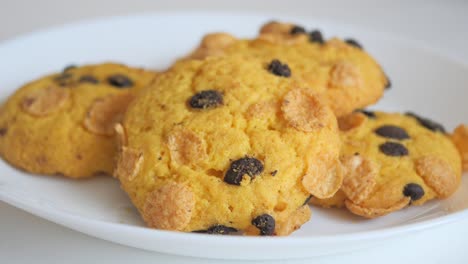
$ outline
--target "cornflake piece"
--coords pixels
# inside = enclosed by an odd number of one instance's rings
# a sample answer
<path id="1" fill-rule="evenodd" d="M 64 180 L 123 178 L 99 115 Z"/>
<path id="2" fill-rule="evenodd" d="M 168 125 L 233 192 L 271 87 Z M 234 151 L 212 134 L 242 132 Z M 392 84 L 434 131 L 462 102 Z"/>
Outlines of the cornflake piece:
<path id="1" fill-rule="evenodd" d="M 206 150 L 206 145 L 203 139 L 197 136 L 196 134 L 189 130 L 183 129 L 174 129 L 169 136 L 167 142 L 171 157 L 174 162 L 185 165 L 194 164 L 198 161 L 205 159 L 207 155 Z"/>
<path id="2" fill-rule="evenodd" d="M 327 120 L 333 120 L 331 110 L 326 107 L 320 100 L 318 97 L 303 89 L 293 89 L 287 93 L 283 100 L 281 108 L 285 119 L 287 120 L 290 125 L 298 130 L 306 132 L 311 132 L 319 128 L 327 126 Z"/>
<path id="3" fill-rule="evenodd" d="M 376 178 L 378 174 L 379 170 L 379 165 L 374 162 L 359 155 L 342 157 L 341 161 L 345 171 L 344 175 L 343 184 L 341 190 L 346 194 L 347 198 L 357 204 L 361 203 L 363 201 L 367 198 L 374 188 L 376 184 Z"/>
<path id="4" fill-rule="evenodd" d="M 345 201 L 345 204 L 348 210 L 349 210 L 355 214 L 363 217 L 372 219 L 377 217 L 386 215 L 390 213 L 401 209 L 405 207 L 410 203 L 411 199 L 409 197 L 405 197 L 392 206 L 387 208 L 369 208 L 363 207 L 348 200 Z"/>
<path id="5" fill-rule="evenodd" d="M 276 227 L 275 234 L 279 236 L 286 236 L 292 233 L 297 230 L 305 223 L 310 219 L 311 215 L 311 211 L 308 205 L 305 205 L 294 211 L 290 217 L 288 217 L 286 221 L 277 222 Z"/>
<path id="6" fill-rule="evenodd" d="M 342 185 L 343 179 L 343 170 L 342 166 L 338 160 L 330 160 L 327 158 L 321 158 L 309 163 L 309 167 L 306 174 L 302 179 L 302 183 L 305 189 L 316 198 L 323 199 L 331 197 L 339 190 Z"/>
<path id="7" fill-rule="evenodd" d="M 152 192 L 147 197 L 143 209 L 142 215 L 148 225 L 154 228 L 168 230 L 175 230 L 182 231 L 190 222 L 195 204 L 195 198 L 193 192 L 185 185 L 173 182 L 171 182 Z"/>
<path id="8" fill-rule="evenodd" d="M 116 95 L 110 95 L 106 97 L 96 99 L 92 104 L 88 110 L 87 116 L 84 121 L 84 127 L 88 130 L 98 135 L 112 136 L 114 133 L 114 127 L 116 123 L 120 121 L 125 111 L 130 103 L 133 99 L 134 95 L 127 93 Z"/>
<path id="9" fill-rule="evenodd" d="M 40 117 L 48 115 L 58 110 L 65 105 L 66 102 L 70 95 L 69 90 L 55 86 L 50 86 L 46 88 L 33 91 L 28 95 L 24 97 L 21 103 L 23 110 L 32 115 Z"/>
<path id="10" fill-rule="evenodd" d="M 344 61 L 337 62 L 331 69 L 330 74 L 329 88 L 338 87 L 342 87 L 357 88 L 362 85 L 362 77 L 358 69 L 355 65 L 350 62 Z"/>
<path id="11" fill-rule="evenodd" d="M 121 180 L 132 181 L 136 176 L 140 170 L 142 164 L 144 159 L 142 152 L 135 149 L 127 148 L 129 147 L 122 146 L 119 156 L 115 172 L 115 176 Z"/>
<path id="12" fill-rule="evenodd" d="M 459 186 L 460 182 L 459 178 L 448 163 L 442 159 L 434 156 L 425 156 L 420 158 L 415 161 L 415 168 L 418 175 L 421 176 L 426 184 L 435 191 L 440 198 L 446 198 L 453 194 Z"/>
<path id="13" fill-rule="evenodd" d="M 451 137 L 452 140 L 456 146 L 460 154 L 462 160 L 463 168 L 464 171 L 468 171 L 468 125 L 459 125 L 454 131 Z"/>

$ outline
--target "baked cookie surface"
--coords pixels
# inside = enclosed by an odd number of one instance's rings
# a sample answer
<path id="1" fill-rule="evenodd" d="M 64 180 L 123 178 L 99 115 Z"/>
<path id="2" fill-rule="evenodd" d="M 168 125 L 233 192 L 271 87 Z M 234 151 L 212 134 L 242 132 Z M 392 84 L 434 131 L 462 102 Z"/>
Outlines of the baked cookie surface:
<path id="1" fill-rule="evenodd" d="M 121 139 L 121 151 L 115 174 L 148 225 L 154 228 L 179 231 L 224 234 L 238 231 L 251 235 L 286 235 L 294 231 L 310 218 L 310 211 L 306 201 L 309 196 L 331 197 L 341 185 L 342 177 L 338 160 L 340 143 L 336 119 L 328 106 L 322 103 L 318 96 L 290 78 L 272 73 L 262 61 L 241 56 L 233 57 L 194 60 L 180 63 L 167 72 L 160 75 L 153 87 L 144 91 L 129 107 L 121 126 L 115 127 Z"/>
<path id="2" fill-rule="evenodd" d="M 239 54 L 253 56 L 268 61 L 275 59 L 288 66 L 293 73 L 291 77 L 303 81 L 316 92 L 323 94 L 337 116 L 341 116 L 351 113 L 354 109 L 363 108 L 374 103 L 383 95 L 384 89 L 390 87 L 390 82 L 376 61 L 362 49 L 361 45 L 351 39 L 343 41 L 336 38 L 325 40 L 319 31 L 306 32 L 303 28 L 290 24 L 271 22 L 262 27 L 258 36 L 254 39 L 238 39 L 231 35 L 224 33 L 217 33 L 206 35 L 202 40 L 198 48 L 185 59 L 202 59 L 212 56 L 229 56 Z"/>
<path id="3" fill-rule="evenodd" d="M 155 73 L 118 64 L 108 63 L 97 65 L 91 65 L 79 67 L 67 67 L 63 72 L 47 76 L 31 82 L 18 89 L 2 106 L 0 110 L 0 153 L 3 158 L 15 166 L 33 173 L 53 175 L 61 175 L 73 178 L 89 177 L 98 174 L 112 174 L 117 147 L 114 135 L 114 123 L 119 120 L 124 111 L 136 92 L 150 83 L 155 78 Z"/>
<path id="4" fill-rule="evenodd" d="M 410 113 L 405 115 L 380 112 L 357 112 L 339 120 L 342 131 L 343 145 L 341 160 L 345 171 L 343 185 L 338 193 L 332 198 L 323 200 L 312 198 L 311 203 L 329 207 L 339 207 L 346 206 L 352 213 L 369 218 L 382 216 L 410 205 L 420 205 L 432 199 L 438 198 L 443 199 L 448 197 L 456 191 L 460 183 L 461 171 L 461 162 L 459 154 L 442 126 L 430 120 Z"/>

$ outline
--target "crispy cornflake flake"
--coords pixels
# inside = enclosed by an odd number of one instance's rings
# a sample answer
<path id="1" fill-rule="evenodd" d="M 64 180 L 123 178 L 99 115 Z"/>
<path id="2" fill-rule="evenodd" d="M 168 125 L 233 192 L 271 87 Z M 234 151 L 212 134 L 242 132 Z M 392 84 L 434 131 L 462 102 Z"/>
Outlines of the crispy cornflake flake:
<path id="1" fill-rule="evenodd" d="M 263 119 L 273 116 L 277 114 L 279 110 L 279 106 L 278 103 L 274 102 L 260 102 L 262 103 L 257 103 L 250 106 L 247 111 L 247 117 L 250 119 L 256 118 Z"/>
<path id="2" fill-rule="evenodd" d="M 115 171 L 115 175 L 118 179 L 123 180 L 132 181 L 136 176 L 140 170 L 144 159 L 143 154 L 141 151 L 122 146 L 118 159 L 117 164 Z"/>
<path id="3" fill-rule="evenodd" d="M 437 157 L 433 156 L 425 156 L 420 158 L 415 161 L 415 168 L 418 175 L 422 177 L 424 181 L 429 187 L 435 191 L 440 198 L 446 198 L 453 194 L 457 189 L 460 183 L 460 180 L 457 173 L 454 172 L 449 163 Z"/>
<path id="4" fill-rule="evenodd" d="M 23 110 L 32 115 L 37 116 L 45 116 L 50 114 L 56 111 L 66 104 L 66 102 L 70 95 L 70 93 L 68 89 L 63 88 L 55 86 L 50 86 L 43 89 L 39 89 L 32 92 L 23 98 L 21 103 Z"/>
<path id="5" fill-rule="evenodd" d="M 263 25 L 260 30 L 260 34 L 290 34 L 291 29 L 295 26 L 294 25 L 289 23 L 282 23 L 274 21 L 272 21 Z"/>
<path id="6" fill-rule="evenodd" d="M 342 131 L 349 131 L 353 129 L 357 128 L 364 124 L 367 119 L 365 115 L 362 113 L 356 112 L 345 116 L 339 117 L 338 120 L 339 129 Z"/>
<path id="7" fill-rule="evenodd" d="M 210 56 L 220 56 L 224 54 L 224 49 L 233 44 L 237 39 L 231 35 L 226 33 L 213 33 L 205 36 L 202 40 L 199 47 L 188 57 L 191 59 L 203 59 Z"/>
<path id="8" fill-rule="evenodd" d="M 459 152 L 462 159 L 463 169 L 464 171 L 468 171 L 468 125 L 459 125 L 454 131 L 451 137 Z"/>
<path id="9" fill-rule="evenodd" d="M 343 179 L 343 169 L 341 163 L 337 160 L 322 157 L 309 163 L 308 169 L 302 180 L 302 184 L 306 190 L 316 198 L 323 199 L 331 197 L 339 190 L 342 185 Z"/>
<path id="10" fill-rule="evenodd" d="M 405 197 L 399 201 L 395 204 L 387 208 L 367 208 L 360 205 L 354 203 L 348 200 L 345 201 L 345 204 L 348 210 L 355 214 L 366 218 L 370 218 L 370 219 L 386 215 L 395 211 L 397 211 L 405 207 L 409 204 L 411 200 L 409 197 Z"/>
<path id="11" fill-rule="evenodd" d="M 329 87 L 332 88 L 336 87 L 357 88 L 362 85 L 362 78 L 361 74 L 359 70 L 353 63 L 345 61 L 340 61 L 335 64 L 331 69 L 330 74 Z"/>
<path id="12" fill-rule="evenodd" d="M 167 143 L 170 153 L 172 160 L 179 164 L 183 164 L 185 165 L 192 164 L 196 164 L 196 162 L 205 159 L 207 155 L 206 150 L 206 145 L 203 139 L 198 136 L 193 132 L 189 130 L 178 128 L 174 129 L 168 137 Z"/>
<path id="13" fill-rule="evenodd" d="M 110 95 L 106 97 L 96 99 L 89 108 L 83 124 L 86 129 L 95 134 L 100 135 L 112 136 L 115 132 L 114 128 L 115 124 L 121 120 L 124 113 L 130 103 L 133 99 L 133 95 L 129 93 L 125 93 L 121 94 L 115 95 Z"/>
<path id="14" fill-rule="evenodd" d="M 348 199 L 354 203 L 358 204 L 367 198 L 374 188 L 376 184 L 376 178 L 379 172 L 379 165 L 376 163 L 359 155 L 354 155 L 350 156 L 347 156 L 340 158 L 344 169 L 344 175 L 343 184 L 341 189 L 346 195 Z"/>
<path id="15" fill-rule="evenodd" d="M 308 38 L 307 34 L 291 34 L 291 30 L 293 29 L 294 25 L 288 23 L 270 22 L 264 25 L 260 28 L 260 33 L 258 37 L 259 40 L 269 42 L 269 43 L 291 45 L 297 43 L 303 42 L 307 42 Z"/>
<path id="16" fill-rule="evenodd" d="M 333 114 L 329 108 L 323 104 L 317 96 L 303 89 L 293 89 L 287 93 L 283 100 L 281 108 L 285 119 L 287 120 L 290 125 L 298 130 L 306 132 L 311 132 L 326 126 L 329 124 L 330 120 L 334 120 Z"/>
<path id="17" fill-rule="evenodd" d="M 126 134 L 125 129 L 121 123 L 118 123 L 114 125 L 114 130 L 117 136 L 118 149 L 121 149 L 122 147 L 127 145 L 127 138 Z"/>
<path id="18" fill-rule="evenodd" d="M 195 204 L 195 198 L 193 193 L 187 185 L 171 182 L 148 194 L 144 205 L 142 214 L 144 219 L 149 226 L 154 228 L 168 230 L 175 230 L 182 231 L 190 222 Z"/>
<path id="19" fill-rule="evenodd" d="M 309 207 L 309 206 L 306 205 L 301 207 L 292 213 L 290 217 L 287 218 L 287 220 L 279 222 L 276 223 L 275 234 L 278 236 L 286 236 L 292 233 L 297 230 L 305 223 L 310 219 L 311 215 L 311 211 Z"/>

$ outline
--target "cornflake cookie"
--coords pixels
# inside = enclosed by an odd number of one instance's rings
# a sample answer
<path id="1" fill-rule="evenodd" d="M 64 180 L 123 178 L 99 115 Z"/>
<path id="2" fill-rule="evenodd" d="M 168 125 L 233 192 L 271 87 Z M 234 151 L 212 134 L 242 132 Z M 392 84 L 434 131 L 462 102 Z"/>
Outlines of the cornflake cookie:
<path id="1" fill-rule="evenodd" d="M 117 148 L 114 135 L 114 124 L 121 119 L 122 114 L 138 90 L 148 85 L 155 77 L 155 73 L 118 64 L 106 63 L 106 64 L 77 67 L 73 66 L 65 68 L 63 72 L 44 77 L 27 84 L 14 93 L 0 109 L 0 153 L 2 157 L 13 165 L 32 173 L 55 175 L 55 174 L 73 178 L 89 177 L 98 174 L 112 174 Z"/>
<path id="2" fill-rule="evenodd" d="M 292 78 L 304 82 L 317 93 L 322 94 L 337 116 L 342 116 L 350 113 L 357 108 L 361 108 L 373 104 L 383 95 L 384 89 L 390 87 L 390 82 L 378 64 L 370 55 L 365 52 L 360 44 L 354 40 L 348 39 L 343 41 L 337 38 L 325 40 L 319 30 L 308 32 L 300 26 L 275 22 L 269 22 L 262 27 L 257 38 L 253 39 L 238 39 L 226 33 L 215 33 L 207 35 L 203 38 L 198 48 L 185 59 L 202 59 L 212 56 L 227 56 L 239 54 L 257 57 L 270 63 L 269 68 L 272 72 L 288 75 Z"/>
<path id="3" fill-rule="evenodd" d="M 468 171 L 468 125 L 459 125 L 454 131 L 452 135 L 452 140 L 455 144 L 458 149 L 461 156 L 463 168 L 463 171 Z"/>
<path id="4" fill-rule="evenodd" d="M 353 213 L 368 218 L 382 216 L 411 205 L 421 205 L 429 200 L 437 198 L 443 199 L 448 197 L 456 191 L 460 183 L 461 171 L 461 162 L 457 149 L 446 134 L 444 127 L 430 120 L 411 113 L 405 115 L 380 112 L 371 112 L 364 111 L 354 113 L 339 120 L 340 127 L 343 131 L 342 138 L 344 142 L 341 159 L 345 173 L 343 185 L 338 193 L 333 198 L 322 200 L 313 197 L 311 203 L 329 207 L 340 207 L 345 206 Z"/>
<path id="5" fill-rule="evenodd" d="M 151 88 L 144 91 L 130 106 L 121 125 L 116 127 L 120 135 L 122 146 L 115 174 L 146 222 L 148 226 L 159 229 L 216 234 L 225 234 L 239 232 L 250 235 L 288 235 L 309 219 L 310 210 L 306 202 L 311 193 L 317 197 L 330 197 L 341 187 L 342 175 L 339 159 L 340 142 L 337 123 L 332 111 L 316 94 L 291 78 L 269 71 L 268 65 L 261 61 L 241 56 L 227 58 L 212 58 L 202 61 L 198 60 L 181 63 L 159 77 Z"/>

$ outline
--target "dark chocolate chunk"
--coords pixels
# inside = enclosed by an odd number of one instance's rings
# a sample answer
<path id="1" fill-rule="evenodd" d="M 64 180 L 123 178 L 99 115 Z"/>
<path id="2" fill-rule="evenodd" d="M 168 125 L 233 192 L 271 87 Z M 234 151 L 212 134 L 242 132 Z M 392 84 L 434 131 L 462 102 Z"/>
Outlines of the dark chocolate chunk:
<path id="1" fill-rule="evenodd" d="M 309 33 L 309 41 L 313 43 L 317 43 L 322 44 L 325 42 L 322 34 L 321 31 L 317 30 L 314 30 Z"/>
<path id="2" fill-rule="evenodd" d="M 91 75 L 84 75 L 80 77 L 79 82 L 82 83 L 88 83 L 95 84 L 99 83 L 99 80 L 93 76 Z"/>
<path id="3" fill-rule="evenodd" d="M 275 226 L 275 219 L 271 216 L 267 214 L 263 214 L 253 219 L 251 223 L 260 230 L 260 235 L 263 236 L 270 236 L 274 234 Z"/>
<path id="4" fill-rule="evenodd" d="M 268 71 L 274 74 L 275 75 L 283 77 L 290 77 L 291 75 L 291 71 L 288 65 L 286 64 L 281 63 L 281 61 L 280 61 L 276 59 L 272 60 L 268 66 Z"/>
<path id="5" fill-rule="evenodd" d="M 108 83 L 112 85 L 113 86 L 120 88 L 128 88 L 132 86 L 133 86 L 133 81 L 129 78 L 126 76 L 122 74 L 116 74 L 108 77 Z"/>
<path id="6" fill-rule="evenodd" d="M 360 49 L 363 49 L 363 47 L 360 43 L 353 39 L 346 39 L 345 42 L 350 45 L 356 47 Z"/>
<path id="7" fill-rule="evenodd" d="M 313 195 L 309 195 L 308 198 L 307 197 L 303 204 L 302 206 L 303 206 L 307 205 L 310 201 L 312 199 Z"/>
<path id="8" fill-rule="evenodd" d="M 63 71 L 64 73 L 70 70 L 77 68 L 77 65 L 72 64 L 67 66 L 63 69 Z"/>
<path id="9" fill-rule="evenodd" d="M 219 106 L 223 104 L 223 97 L 221 93 L 215 90 L 207 90 L 196 93 L 194 96 L 191 97 L 189 101 L 189 105 L 193 108 L 200 109 L 205 109 L 214 108 Z"/>
<path id="10" fill-rule="evenodd" d="M 439 132 L 446 133 L 446 131 L 444 127 L 440 124 L 427 118 L 422 117 L 412 112 L 407 112 L 406 115 L 414 118 L 423 126 L 430 130 L 434 131 L 435 132 Z"/>
<path id="11" fill-rule="evenodd" d="M 376 116 L 375 112 L 362 109 L 358 109 L 356 110 L 355 111 L 355 112 L 359 112 L 365 115 L 369 118 L 374 119 L 376 118 Z"/>
<path id="12" fill-rule="evenodd" d="M 306 30 L 304 29 L 305 28 L 297 25 L 296 25 L 292 27 L 290 31 L 290 33 L 291 35 L 302 34 L 306 33 Z"/>
<path id="13" fill-rule="evenodd" d="M 403 145 L 399 143 L 393 142 L 385 142 L 379 146 L 380 151 L 386 155 L 389 156 L 396 157 L 401 156 L 405 156 L 409 154 L 409 152 L 407 148 Z"/>
<path id="14" fill-rule="evenodd" d="M 378 128 L 374 131 L 377 135 L 388 138 L 396 139 L 401 140 L 405 139 L 409 139 L 410 137 L 406 131 L 402 128 L 397 126 L 391 125 L 385 125 Z"/>
<path id="15" fill-rule="evenodd" d="M 412 201 L 416 201 L 420 199 L 424 196 L 425 193 L 423 188 L 419 185 L 414 183 L 410 183 L 405 186 L 403 190 L 403 195 L 407 197 L 410 197 Z"/>
<path id="16" fill-rule="evenodd" d="M 238 232 L 238 230 L 234 228 L 225 226 L 223 225 L 216 225 L 211 227 L 206 230 L 202 230 L 192 231 L 195 233 L 203 233 L 210 234 L 225 235 L 229 235 L 227 234 Z"/>
<path id="17" fill-rule="evenodd" d="M 385 74 L 386 79 L 386 83 L 384 88 L 387 90 L 391 88 L 392 84 L 390 78 L 386 75 Z"/>
<path id="18" fill-rule="evenodd" d="M 258 175 L 263 172 L 264 168 L 262 162 L 257 159 L 250 157 L 245 157 L 232 162 L 230 167 L 226 173 L 224 179 L 226 183 L 234 185 L 239 185 L 244 175 L 249 175 L 253 180 L 257 174 Z"/>

